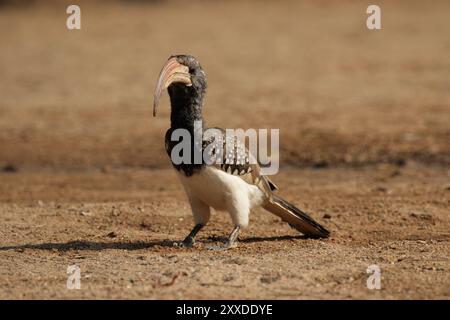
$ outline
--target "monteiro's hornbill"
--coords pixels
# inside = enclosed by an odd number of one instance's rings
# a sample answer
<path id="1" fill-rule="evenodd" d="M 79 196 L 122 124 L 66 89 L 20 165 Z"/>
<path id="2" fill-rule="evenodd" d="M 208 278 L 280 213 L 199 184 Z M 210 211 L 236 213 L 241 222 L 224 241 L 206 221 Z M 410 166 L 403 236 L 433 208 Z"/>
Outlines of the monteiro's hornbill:
<path id="1" fill-rule="evenodd" d="M 198 61 L 191 55 L 178 55 L 170 57 L 162 69 L 155 89 L 153 114 L 156 116 L 157 107 L 163 91 L 167 87 L 170 98 L 171 106 L 171 126 L 166 133 L 165 140 L 166 150 L 170 157 L 172 150 L 178 142 L 172 140 L 172 133 L 177 129 L 187 130 L 192 138 L 189 142 L 192 149 L 190 162 L 171 161 L 178 173 L 190 203 L 195 224 L 193 229 L 181 245 L 188 246 L 193 245 L 196 234 L 206 225 L 210 218 L 210 208 L 228 211 L 235 226 L 223 248 L 228 248 L 233 245 L 241 228 L 247 227 L 249 220 L 249 213 L 251 209 L 261 206 L 268 211 L 278 216 L 302 233 L 309 237 L 329 237 L 329 232 L 305 213 L 273 192 L 278 189 L 268 178 L 260 173 L 260 166 L 250 159 L 255 159 L 242 142 L 228 140 L 224 130 L 219 129 L 219 135 L 209 136 L 205 134 L 204 125 L 199 128 L 195 126 L 196 122 L 203 123 L 202 110 L 207 85 L 206 76 Z M 213 143 L 227 144 L 235 142 L 236 147 L 225 146 L 225 150 L 232 150 L 224 153 L 214 153 L 215 156 L 219 155 L 223 161 L 212 163 L 203 159 L 199 162 L 192 161 L 197 147 L 202 152 Z M 201 145 L 195 144 L 194 137 L 200 133 Z M 229 158 L 230 152 L 235 156 Z"/>

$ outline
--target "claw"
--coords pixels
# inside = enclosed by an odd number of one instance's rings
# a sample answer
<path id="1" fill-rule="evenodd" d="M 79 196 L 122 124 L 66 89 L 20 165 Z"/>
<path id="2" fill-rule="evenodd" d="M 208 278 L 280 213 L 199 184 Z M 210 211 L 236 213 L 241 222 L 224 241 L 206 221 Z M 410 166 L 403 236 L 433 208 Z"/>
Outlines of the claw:
<path id="1" fill-rule="evenodd" d="M 178 245 L 181 247 L 190 248 L 192 248 L 194 246 L 195 242 L 195 240 L 191 238 L 187 239 L 186 239 Z"/>
<path id="2" fill-rule="evenodd" d="M 196 224 L 198 225 L 195 225 L 191 232 L 182 242 L 174 243 L 174 246 L 178 247 L 187 248 L 191 248 L 193 247 L 195 243 L 195 239 L 194 239 L 198 232 L 202 229 L 204 225 L 200 224 Z"/>
<path id="3" fill-rule="evenodd" d="M 222 245 L 217 246 L 213 245 L 208 246 L 204 247 L 209 250 L 226 250 L 237 247 L 237 238 L 240 230 L 240 226 L 235 226 L 235 227 L 231 233 L 226 243 Z"/>
<path id="4" fill-rule="evenodd" d="M 228 241 L 224 244 L 220 245 L 209 245 L 204 247 L 209 250 L 221 251 L 230 249 L 238 247 L 237 246 L 237 241 L 236 241 L 232 243 Z"/>

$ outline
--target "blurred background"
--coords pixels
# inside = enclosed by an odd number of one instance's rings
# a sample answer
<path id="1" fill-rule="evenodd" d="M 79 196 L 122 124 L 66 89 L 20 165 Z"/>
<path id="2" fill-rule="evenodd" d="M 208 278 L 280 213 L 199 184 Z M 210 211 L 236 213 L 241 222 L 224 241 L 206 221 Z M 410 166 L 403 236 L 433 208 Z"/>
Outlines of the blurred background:
<path id="1" fill-rule="evenodd" d="M 148 1 L 76 1 L 81 8 L 81 30 L 68 30 L 66 9 L 73 1 L 48 1 L 2 0 L 0 4 L 0 166 L 7 170 L 38 167 L 69 168 L 114 166 L 169 167 L 163 144 L 164 133 L 169 124 L 169 100 L 164 97 L 158 119 L 151 116 L 152 96 L 158 72 L 169 55 L 179 53 L 191 54 L 197 57 L 208 75 L 209 86 L 205 110 L 206 123 L 211 126 L 254 128 L 280 128 L 281 165 L 323 167 L 337 165 L 351 166 L 387 162 L 401 164 L 409 160 L 432 164 L 450 164 L 450 1 L 376 1 L 381 8 L 382 30 L 370 31 L 366 27 L 368 1 L 182 1 L 170 0 Z"/>
<path id="2" fill-rule="evenodd" d="M 450 1 L 330 1 L 249 1 L 243 0 L 75 1 L 81 8 L 81 30 L 66 29 L 68 0 L 48 1 L 0 0 L 0 298 L 19 298 L 272 299 L 449 299 L 450 163 Z M 250 227 L 241 234 L 239 248 L 225 253 L 206 250 L 173 248 L 173 242 L 183 239 L 192 227 L 191 211 L 184 192 L 164 150 L 164 136 L 169 124 L 169 98 L 164 94 L 157 119 L 152 117 L 152 98 L 158 74 L 170 54 L 194 54 L 207 72 L 209 86 L 204 110 L 207 125 L 228 128 L 280 128 L 280 173 L 273 178 L 283 195 L 333 232 L 328 240 L 305 239 L 285 223 L 261 210 L 252 211 Z M 216 213 L 199 236 L 199 243 L 217 243 L 232 227 L 228 214 Z M 67 267 L 76 263 L 81 266 L 83 290 L 66 290 Z M 368 290 L 366 269 L 376 263 L 382 271 L 382 290 Z M 368 5 L 380 5 L 382 30 L 367 30 Z"/>

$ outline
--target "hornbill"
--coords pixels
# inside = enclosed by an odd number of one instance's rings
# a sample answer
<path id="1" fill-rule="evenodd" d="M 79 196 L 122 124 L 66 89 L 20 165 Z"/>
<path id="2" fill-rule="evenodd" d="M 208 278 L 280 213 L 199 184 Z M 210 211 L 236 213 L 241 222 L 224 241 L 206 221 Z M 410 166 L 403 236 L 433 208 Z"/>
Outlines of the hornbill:
<path id="1" fill-rule="evenodd" d="M 230 157 L 228 152 L 219 155 L 223 161 L 213 163 L 202 160 L 198 162 L 192 161 L 181 162 L 172 160 L 172 164 L 177 171 L 190 203 L 195 224 L 194 228 L 181 244 L 183 246 L 192 246 L 196 235 L 207 223 L 210 218 L 210 208 L 228 211 L 234 224 L 234 228 L 225 244 L 219 248 L 227 249 L 233 246 L 237 238 L 240 229 L 248 226 L 250 210 L 261 206 L 268 211 L 276 215 L 306 236 L 316 238 L 329 236 L 329 231 L 315 221 L 303 211 L 274 193 L 278 189 L 267 176 L 261 174 L 261 168 L 255 160 L 254 155 L 250 154 L 244 143 L 233 140 L 238 145 L 229 149 L 236 157 Z M 203 123 L 202 110 L 207 84 L 206 75 L 199 63 L 192 55 L 172 55 L 167 61 L 160 73 L 154 95 L 153 115 L 156 116 L 157 109 L 163 90 L 167 88 L 171 105 L 171 126 L 167 131 L 165 137 L 165 145 L 166 151 L 170 157 L 177 142 L 172 140 L 172 134 L 176 129 L 187 130 L 192 136 L 200 134 L 200 146 L 192 140 L 188 142 L 192 150 L 191 159 L 196 147 L 203 151 L 214 143 L 230 143 L 223 130 L 218 128 L 220 135 L 211 137 L 204 135 L 204 125 L 199 129 L 195 127 L 195 122 Z"/>

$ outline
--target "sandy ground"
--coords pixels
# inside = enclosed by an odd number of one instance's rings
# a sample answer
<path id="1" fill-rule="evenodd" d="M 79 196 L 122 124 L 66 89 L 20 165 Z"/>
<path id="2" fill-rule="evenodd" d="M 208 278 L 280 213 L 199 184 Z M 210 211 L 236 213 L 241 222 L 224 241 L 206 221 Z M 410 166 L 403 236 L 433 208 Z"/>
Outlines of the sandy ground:
<path id="1" fill-rule="evenodd" d="M 223 298 L 266 298 L 285 299 L 316 298 L 418 298 L 423 299 L 450 298 L 450 76 L 449 2 L 436 0 L 433 4 L 409 1 L 381 2 L 383 31 L 368 31 L 365 27 L 366 3 L 355 1 L 288 2 L 220 1 L 160 1 L 145 3 L 141 1 L 79 2 L 82 9 L 82 31 L 68 31 L 65 27 L 65 1 L 17 7 L 4 0 L 0 6 L 0 227 L 0 298 Z M 168 125 L 168 99 L 164 97 L 159 118 L 151 118 L 152 91 L 159 69 L 169 54 L 182 52 L 196 55 L 208 74 L 209 88 L 205 115 L 209 125 L 226 127 L 280 128 L 281 170 L 273 179 L 280 187 L 280 194 L 304 209 L 332 231 L 331 239 L 307 240 L 264 210 L 252 212 L 250 228 L 241 234 L 238 248 L 219 252 L 205 250 L 201 245 L 219 242 L 233 228 L 227 213 L 215 213 L 210 224 L 199 236 L 197 247 L 185 250 L 172 246 L 189 232 L 192 224 L 188 203 L 163 150 L 163 135 Z M 374 263 L 381 268 L 382 290 L 368 290 L 366 268 Z M 81 290 L 67 290 L 67 266 L 78 265 L 81 269 Z"/>

